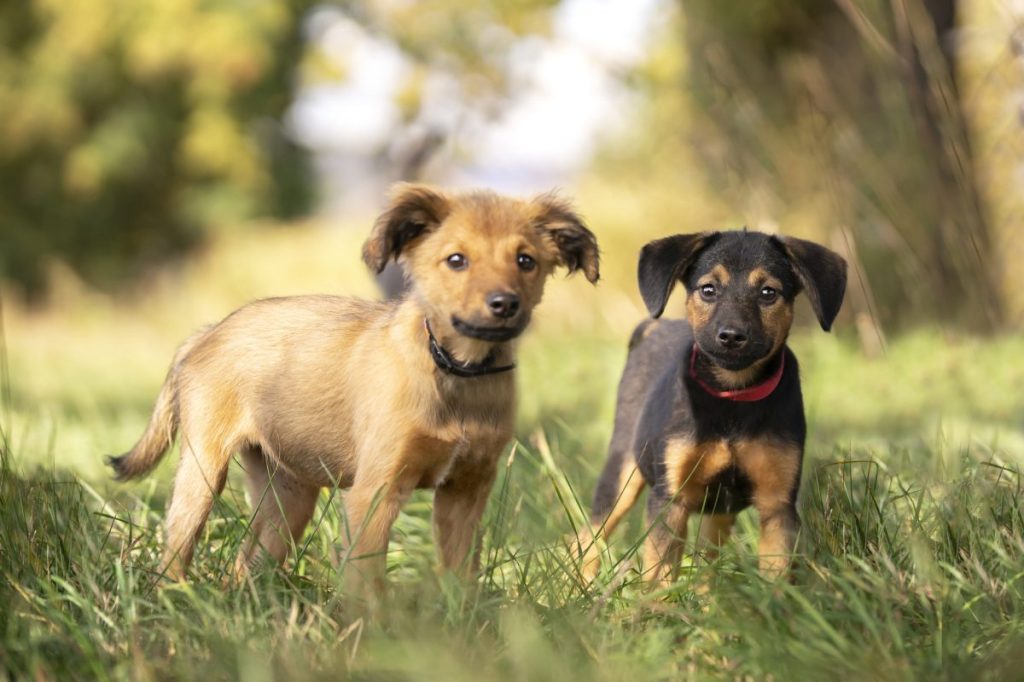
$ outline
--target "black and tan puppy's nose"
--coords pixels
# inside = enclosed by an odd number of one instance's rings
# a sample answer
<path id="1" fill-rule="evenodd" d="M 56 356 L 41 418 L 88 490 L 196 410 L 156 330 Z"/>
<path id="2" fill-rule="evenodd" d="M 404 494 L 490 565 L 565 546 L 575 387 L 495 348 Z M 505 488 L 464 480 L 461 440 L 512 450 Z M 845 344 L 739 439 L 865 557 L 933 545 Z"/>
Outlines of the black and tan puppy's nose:
<path id="1" fill-rule="evenodd" d="M 743 347 L 746 343 L 748 339 L 747 334 L 742 330 L 732 327 L 723 327 L 718 330 L 717 339 L 720 346 L 727 349 L 738 349 Z"/>
<path id="2" fill-rule="evenodd" d="M 513 317 L 518 313 L 520 306 L 520 301 L 518 295 L 510 292 L 496 292 L 488 295 L 487 300 L 487 304 L 488 308 L 494 316 L 501 318 L 509 318 Z"/>

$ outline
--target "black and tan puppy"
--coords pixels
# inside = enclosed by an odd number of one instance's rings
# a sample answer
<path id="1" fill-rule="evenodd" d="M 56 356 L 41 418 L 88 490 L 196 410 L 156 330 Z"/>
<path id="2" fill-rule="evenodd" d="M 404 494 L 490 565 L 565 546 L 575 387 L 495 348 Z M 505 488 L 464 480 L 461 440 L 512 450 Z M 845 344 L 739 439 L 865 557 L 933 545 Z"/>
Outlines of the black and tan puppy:
<path id="1" fill-rule="evenodd" d="M 240 455 L 254 511 L 250 539 L 238 558 L 238 572 L 244 572 L 264 553 L 278 563 L 308 524 L 322 486 L 346 487 L 347 557 L 357 564 L 354 574 L 380 578 L 391 526 L 404 502 L 415 488 L 435 488 L 433 519 L 442 564 L 451 570 L 475 567 L 474 536 L 495 477 L 497 461 L 512 436 L 515 417 L 514 361 L 516 344 L 541 298 L 546 278 L 558 265 L 583 272 L 592 283 L 598 279 L 598 248 L 594 237 L 567 203 L 549 194 L 525 201 L 483 192 L 451 194 L 421 185 L 401 185 L 375 225 L 362 253 L 366 263 L 378 272 L 393 258 L 402 260 L 410 287 L 402 300 L 377 303 L 333 296 L 303 296 L 256 301 L 190 337 L 177 352 L 146 431 L 131 451 L 110 461 L 119 479 L 146 475 L 181 433 L 181 458 L 167 515 L 166 571 L 172 578 L 184 578 L 196 542 L 236 453 Z"/>
<path id="2" fill-rule="evenodd" d="M 846 284 L 846 262 L 830 250 L 805 240 L 745 231 L 676 235 L 649 243 L 641 250 L 638 275 L 641 295 L 652 317 L 633 332 L 626 366 L 619 386 L 614 430 L 607 460 L 595 494 L 583 573 L 591 578 L 597 573 L 599 557 L 596 541 L 611 534 L 647 484 L 651 487 L 648 505 L 649 532 L 644 551 L 645 572 L 652 582 L 666 582 L 674 576 L 685 540 L 689 515 L 702 512 L 701 535 L 713 550 L 729 536 L 736 514 L 752 504 L 760 519 L 759 567 L 767 574 L 780 574 L 789 564 L 799 526 L 796 506 L 806 429 L 796 357 L 785 344 L 793 318 L 794 298 L 805 291 L 822 328 L 828 332 L 841 306 Z M 677 281 L 685 285 L 687 320 L 658 320 Z"/>

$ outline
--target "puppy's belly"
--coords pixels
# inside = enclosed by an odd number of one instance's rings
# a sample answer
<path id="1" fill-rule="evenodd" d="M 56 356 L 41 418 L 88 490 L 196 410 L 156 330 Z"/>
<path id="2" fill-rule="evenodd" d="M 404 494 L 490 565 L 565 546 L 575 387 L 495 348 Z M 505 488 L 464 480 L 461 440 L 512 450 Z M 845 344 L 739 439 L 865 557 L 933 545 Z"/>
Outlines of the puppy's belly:
<path id="1" fill-rule="evenodd" d="M 689 510 L 695 512 L 699 511 L 710 514 L 735 514 L 750 506 L 752 502 L 752 484 L 749 478 L 735 466 L 731 466 L 712 478 L 707 484 L 699 506 Z"/>

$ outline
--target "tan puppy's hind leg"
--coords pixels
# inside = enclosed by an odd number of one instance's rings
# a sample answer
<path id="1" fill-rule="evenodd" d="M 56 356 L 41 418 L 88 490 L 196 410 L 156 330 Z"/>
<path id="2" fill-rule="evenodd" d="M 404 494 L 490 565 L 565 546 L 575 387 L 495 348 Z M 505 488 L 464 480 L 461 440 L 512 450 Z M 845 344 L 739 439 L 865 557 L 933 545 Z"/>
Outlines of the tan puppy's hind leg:
<path id="1" fill-rule="evenodd" d="M 319 493 L 319 488 L 303 484 L 281 468 L 272 469 L 275 465 L 266 458 L 258 447 L 245 447 L 242 452 L 242 459 L 246 474 L 246 482 L 253 510 L 250 533 L 236 563 L 236 575 L 241 576 L 258 565 L 262 555 L 268 558 L 275 564 L 281 564 L 289 550 L 301 537 L 314 511 Z"/>

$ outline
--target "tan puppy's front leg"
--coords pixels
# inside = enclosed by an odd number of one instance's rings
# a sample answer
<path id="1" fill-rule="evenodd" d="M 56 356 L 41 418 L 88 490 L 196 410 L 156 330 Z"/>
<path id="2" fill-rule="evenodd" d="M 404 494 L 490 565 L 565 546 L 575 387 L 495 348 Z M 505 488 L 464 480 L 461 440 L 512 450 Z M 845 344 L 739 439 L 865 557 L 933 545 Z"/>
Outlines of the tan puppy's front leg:
<path id="1" fill-rule="evenodd" d="M 411 493 L 412 487 L 405 480 L 390 481 L 369 477 L 363 480 L 357 480 L 346 496 L 345 502 L 346 518 L 344 564 L 346 572 L 346 583 L 353 594 L 364 594 L 368 588 L 378 592 L 384 587 L 383 578 L 386 566 L 386 556 L 391 528 L 402 506 Z"/>
<path id="2" fill-rule="evenodd" d="M 496 474 L 496 468 L 492 460 L 476 469 L 459 472 L 436 489 L 433 512 L 434 535 L 443 568 L 455 572 L 463 578 L 469 578 L 479 570 L 480 549 L 477 531 L 489 497 Z"/>

